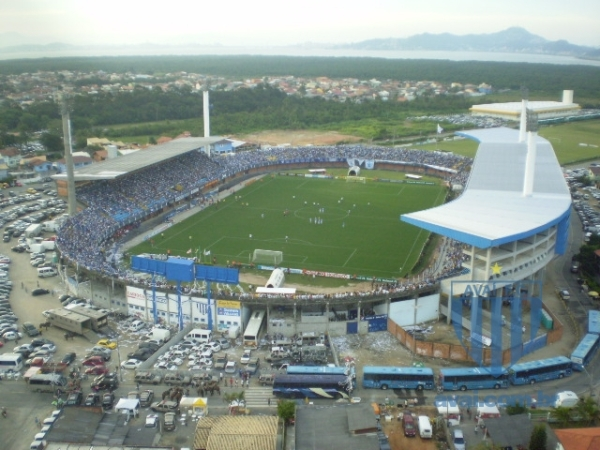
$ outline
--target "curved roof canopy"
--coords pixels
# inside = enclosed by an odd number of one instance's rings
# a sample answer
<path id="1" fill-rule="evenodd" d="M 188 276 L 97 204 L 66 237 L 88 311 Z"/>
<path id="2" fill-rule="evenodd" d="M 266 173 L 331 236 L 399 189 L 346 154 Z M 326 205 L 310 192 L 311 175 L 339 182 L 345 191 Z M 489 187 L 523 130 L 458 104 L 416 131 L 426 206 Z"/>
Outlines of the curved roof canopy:
<path id="1" fill-rule="evenodd" d="M 165 161 L 172 158 L 189 152 L 195 150 L 199 150 L 222 140 L 224 138 L 215 136 L 216 137 L 186 137 L 177 139 L 126 155 L 111 159 L 98 163 L 85 166 L 74 171 L 74 181 L 93 180 L 107 180 L 114 179 L 127 174 Z M 67 174 L 63 173 L 52 176 L 53 179 L 60 180 L 67 180 Z"/>
<path id="2" fill-rule="evenodd" d="M 469 180 L 462 195 L 452 202 L 426 210 L 402 215 L 401 220 L 438 234 L 481 248 L 488 248 L 531 236 L 559 223 L 570 214 L 571 198 L 569 190 L 551 144 L 546 140 L 536 135 L 536 156 L 533 174 L 533 187 L 531 195 L 524 195 L 525 170 L 528 147 L 526 142 L 519 142 L 519 131 L 506 127 L 457 133 L 457 134 L 480 142 Z"/>

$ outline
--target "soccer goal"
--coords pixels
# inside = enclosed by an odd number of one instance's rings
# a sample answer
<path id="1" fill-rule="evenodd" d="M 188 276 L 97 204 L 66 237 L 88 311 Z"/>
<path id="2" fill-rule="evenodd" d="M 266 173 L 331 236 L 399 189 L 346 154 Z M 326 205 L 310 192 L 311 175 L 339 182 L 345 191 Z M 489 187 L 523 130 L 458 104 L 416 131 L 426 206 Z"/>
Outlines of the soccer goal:
<path id="1" fill-rule="evenodd" d="M 279 265 L 283 260 L 283 251 L 278 251 L 259 249 L 255 249 L 252 258 L 252 263 Z"/>
<path id="2" fill-rule="evenodd" d="M 352 176 L 347 176 L 346 178 L 346 182 L 351 183 L 361 183 L 365 184 L 366 182 L 366 177 Z"/>

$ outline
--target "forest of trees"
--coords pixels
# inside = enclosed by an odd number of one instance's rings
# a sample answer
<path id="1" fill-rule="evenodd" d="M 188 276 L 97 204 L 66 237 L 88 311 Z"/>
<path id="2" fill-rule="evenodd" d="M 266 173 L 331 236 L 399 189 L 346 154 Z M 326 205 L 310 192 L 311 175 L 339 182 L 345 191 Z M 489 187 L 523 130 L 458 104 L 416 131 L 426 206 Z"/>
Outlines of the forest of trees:
<path id="1" fill-rule="evenodd" d="M 576 66 L 527 63 L 433 60 L 411 60 L 357 57 L 298 57 L 245 55 L 231 56 L 199 55 L 195 56 L 164 56 L 86 57 L 31 59 L 0 61 L 0 75 L 62 70 L 89 72 L 97 71 L 156 75 L 183 71 L 187 72 L 238 78 L 293 75 L 299 77 L 316 77 L 372 79 L 427 80 L 449 83 L 454 82 L 478 84 L 484 82 L 500 89 L 518 89 L 525 84 L 532 92 L 542 92 L 556 95 L 564 89 L 574 89 L 580 98 L 597 98 L 600 91 L 600 67 L 581 65 Z"/>
<path id="2" fill-rule="evenodd" d="M 578 98 L 594 99 L 588 106 L 600 106 L 600 68 L 589 66 L 572 66 L 483 62 L 426 61 L 367 58 L 309 58 L 253 56 L 163 56 L 149 57 L 59 58 L 34 60 L 0 61 L 0 91 L 7 75 L 27 72 L 69 70 L 89 73 L 95 71 L 160 75 L 182 71 L 230 77 L 263 77 L 269 75 L 292 75 L 306 77 L 413 80 L 432 80 L 444 82 L 477 83 L 486 82 L 497 88 L 518 90 L 522 84 L 528 86 L 532 94 L 547 92 L 557 99 L 563 89 L 575 89 Z M 474 101 L 493 101 L 493 97 L 472 98 L 452 95 L 422 96 L 411 102 L 385 102 L 378 99 L 361 103 L 327 101 L 320 98 L 291 97 L 277 89 L 261 83 L 257 88 L 232 91 L 215 91 L 211 93 L 211 133 L 217 135 L 252 132 L 268 129 L 319 129 L 338 130 L 350 124 L 368 124 L 365 139 L 384 139 L 416 132 L 388 124 L 398 124 L 410 116 L 467 112 Z M 110 137 L 175 135 L 186 129 L 196 135 L 202 135 L 202 97 L 186 86 L 165 92 L 158 88 L 150 90 L 139 86 L 132 92 L 74 96 L 70 100 L 72 127 L 77 148 L 85 145 L 85 138 L 93 135 Z M 31 132 L 47 130 L 43 139 L 51 151 L 60 152 L 60 138 L 62 131 L 58 106 L 52 101 L 37 101 L 25 107 L 5 99 L 0 105 L 0 145 L 9 145 L 30 139 Z M 452 131 L 452 125 L 447 125 L 445 130 Z M 180 122 L 189 119 L 190 124 Z"/>

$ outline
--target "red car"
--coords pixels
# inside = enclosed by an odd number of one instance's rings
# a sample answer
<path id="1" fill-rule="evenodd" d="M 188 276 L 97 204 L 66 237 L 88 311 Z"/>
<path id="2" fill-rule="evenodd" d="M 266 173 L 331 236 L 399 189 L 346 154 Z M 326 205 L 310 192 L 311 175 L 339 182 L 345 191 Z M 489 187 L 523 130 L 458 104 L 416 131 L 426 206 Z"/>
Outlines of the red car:
<path id="1" fill-rule="evenodd" d="M 101 375 L 105 374 L 109 372 L 109 369 L 104 366 L 101 366 L 97 365 L 99 366 L 94 366 L 89 368 L 85 370 L 85 374 L 92 375 Z"/>
<path id="2" fill-rule="evenodd" d="M 94 366 L 104 366 L 105 361 L 103 357 L 99 356 L 93 356 L 84 360 L 82 363 L 83 366 L 93 367 Z"/>

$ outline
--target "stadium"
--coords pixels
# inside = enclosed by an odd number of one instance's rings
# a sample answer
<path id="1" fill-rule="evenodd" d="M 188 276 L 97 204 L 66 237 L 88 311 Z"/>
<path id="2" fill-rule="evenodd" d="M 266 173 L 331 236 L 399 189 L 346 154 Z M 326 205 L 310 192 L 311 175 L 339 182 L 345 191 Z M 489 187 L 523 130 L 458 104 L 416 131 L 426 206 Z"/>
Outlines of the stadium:
<path id="1" fill-rule="evenodd" d="M 314 332 L 333 335 L 389 330 L 406 346 L 425 356 L 430 356 L 403 332 L 404 328 L 446 317 L 459 333 L 468 330 L 470 345 L 458 359 L 472 359 L 482 364 L 502 365 L 548 343 L 548 335 L 532 328 L 528 346 L 521 339 L 521 302 L 512 301 L 517 295 L 531 306 L 531 324 L 543 313 L 541 285 L 543 268 L 565 249 L 572 200 L 550 143 L 539 137 L 533 128 L 526 125 L 523 113 L 520 131 L 504 128 L 460 133 L 481 143 L 474 161 L 450 153 L 358 146 L 275 148 L 243 153 L 211 155 L 210 148 L 222 141 L 219 137 L 178 139 L 138 153 L 78 169 L 73 173 L 80 212 L 67 220 L 59 230 L 57 241 L 69 286 L 100 306 L 138 316 L 147 321 L 161 321 L 181 326 L 214 326 L 215 330 L 246 326 L 253 310 L 265 310 L 266 333 L 290 336 Z M 348 169 L 357 175 L 361 166 L 441 178 L 451 186 L 466 186 L 458 199 L 438 207 L 402 215 L 402 221 L 445 238 L 441 251 L 443 268 L 409 280 L 373 280 L 370 290 L 332 295 L 296 293 L 289 291 L 243 292 L 239 286 L 220 284 L 212 299 L 209 287 L 203 282 L 182 286 L 160 277 L 134 272 L 118 263 L 132 238 L 151 241 L 169 230 L 167 219 L 216 202 L 218 198 L 265 175 L 284 171 L 329 168 Z M 511 341 L 508 346 L 502 343 L 501 307 L 506 302 L 509 306 Z M 103 280 L 104 289 L 91 289 L 79 281 L 85 276 Z M 66 174 L 55 176 L 60 195 L 69 195 Z M 340 276 L 316 271 L 301 271 L 309 275 Z"/>

